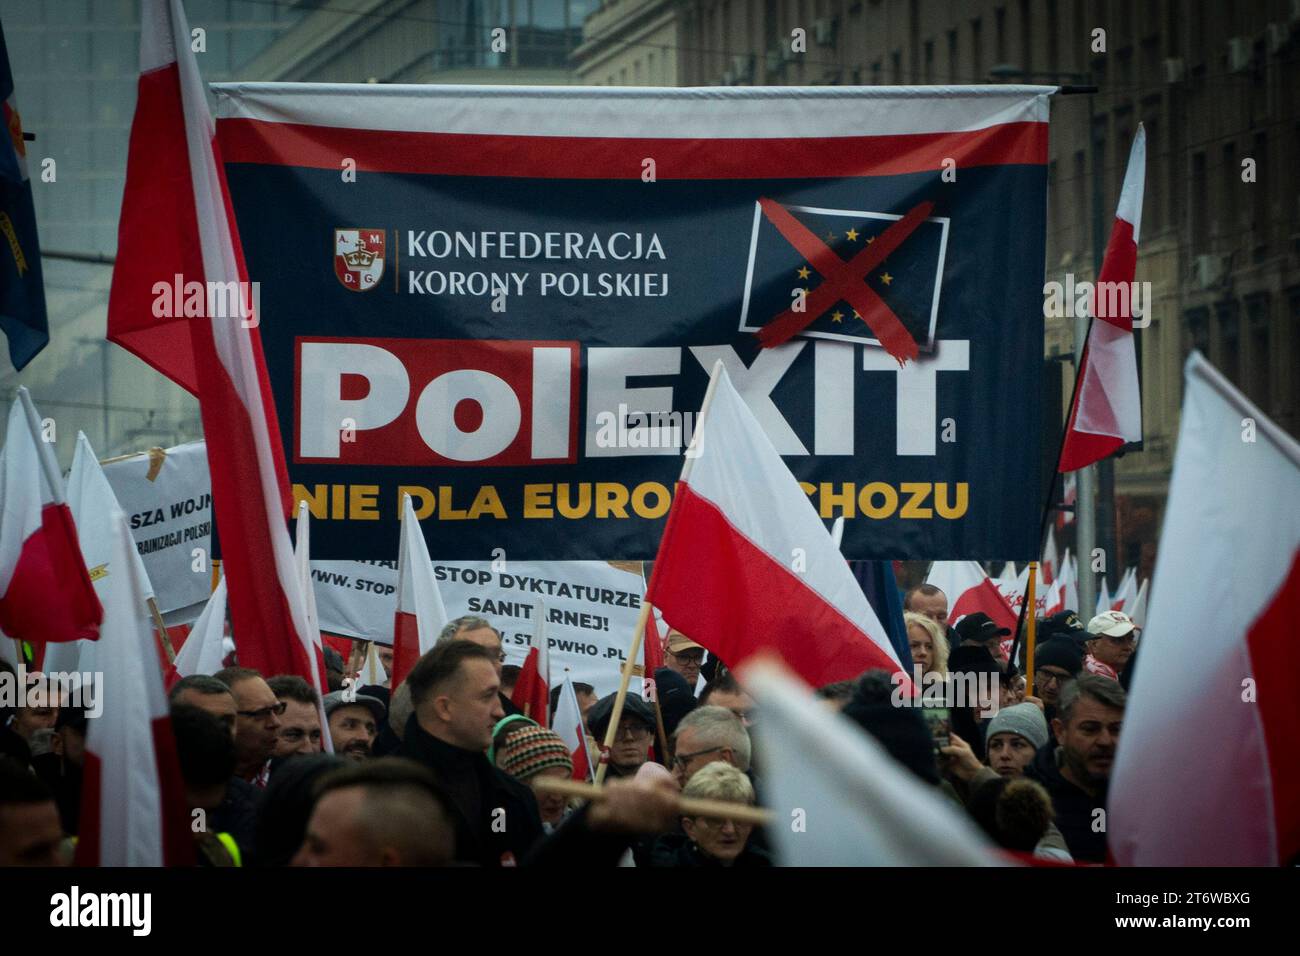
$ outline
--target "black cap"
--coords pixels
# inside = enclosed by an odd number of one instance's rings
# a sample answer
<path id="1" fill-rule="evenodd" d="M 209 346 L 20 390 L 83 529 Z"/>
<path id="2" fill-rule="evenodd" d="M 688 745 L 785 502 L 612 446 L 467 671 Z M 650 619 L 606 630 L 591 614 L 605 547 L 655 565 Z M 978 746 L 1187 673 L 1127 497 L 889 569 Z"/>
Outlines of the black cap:
<path id="1" fill-rule="evenodd" d="M 1087 640 L 1089 637 L 1075 610 L 1068 609 L 1059 612 L 1047 618 L 1038 624 L 1036 631 L 1036 641 L 1044 641 L 1056 636 L 1065 636 L 1077 642 Z"/>
<path id="2" fill-rule="evenodd" d="M 988 615 L 982 612 L 974 612 L 963 617 L 953 626 L 960 641 L 972 641 L 980 643 L 991 643 L 999 637 L 1011 634 L 1011 630 L 1007 628 L 999 628 Z"/>
<path id="3" fill-rule="evenodd" d="M 587 716 L 587 726 L 589 733 L 598 740 L 603 740 L 611 717 L 616 694 L 610 694 L 593 705 Z M 640 720 L 653 731 L 657 725 L 653 708 L 636 694 L 628 693 L 625 699 L 622 713 L 622 717 Z"/>

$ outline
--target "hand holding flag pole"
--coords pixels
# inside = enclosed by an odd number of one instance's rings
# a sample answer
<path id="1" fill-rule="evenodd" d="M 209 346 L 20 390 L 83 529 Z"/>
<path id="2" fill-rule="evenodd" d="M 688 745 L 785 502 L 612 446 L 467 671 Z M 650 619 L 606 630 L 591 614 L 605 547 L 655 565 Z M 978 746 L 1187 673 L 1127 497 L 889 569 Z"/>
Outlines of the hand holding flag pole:
<path id="1" fill-rule="evenodd" d="M 639 655 L 647 624 L 650 607 L 649 601 L 643 600 L 634 633 L 632 643 L 623 668 L 619 690 L 615 700 L 600 757 L 600 763 L 596 775 L 596 784 L 602 784 L 607 771 L 610 750 L 616 738 L 618 724 L 623 710 L 634 663 Z M 719 359 L 714 365 L 697 420 L 697 426 L 687 449 L 679 483 L 688 479 L 695 460 L 701 452 L 700 445 L 703 425 L 716 390 L 723 364 Z M 651 589 L 660 565 L 656 561 L 650 584 Z"/>

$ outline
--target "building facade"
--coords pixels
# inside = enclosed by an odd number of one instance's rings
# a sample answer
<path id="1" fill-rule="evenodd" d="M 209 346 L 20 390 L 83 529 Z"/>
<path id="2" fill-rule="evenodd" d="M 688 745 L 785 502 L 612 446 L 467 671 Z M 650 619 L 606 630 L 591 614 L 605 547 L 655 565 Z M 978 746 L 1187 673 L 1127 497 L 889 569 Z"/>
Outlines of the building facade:
<path id="1" fill-rule="evenodd" d="M 1176 441 L 1184 359 L 1198 348 L 1272 418 L 1293 435 L 1300 434 L 1300 204 L 1293 165 L 1300 152 L 1300 0 L 1143 0 L 677 0 L 612 0 L 591 18 L 574 66 L 585 82 L 624 85 L 625 65 L 660 51 L 653 37 L 633 26 L 653 18 L 661 35 L 676 34 L 676 85 L 932 85 L 1014 82 L 1096 85 L 1098 93 L 1054 98 L 1050 144 L 1046 281 L 1090 280 L 1111 225 L 1133 135 L 1143 123 L 1148 143 L 1147 177 L 1137 279 L 1151 283 L 1150 326 L 1137 331 L 1144 420 L 1144 446 L 1101 468 L 1103 503 L 1113 476 L 1114 511 L 1102 506 L 1099 539 L 1116 549 L 1109 574 L 1133 563 L 1150 575 Z M 1046 358 L 1068 359 L 1074 351 L 1073 319 L 1048 318 L 1045 327 Z M 1061 403 L 1068 404 L 1073 372 L 1064 373 Z"/>

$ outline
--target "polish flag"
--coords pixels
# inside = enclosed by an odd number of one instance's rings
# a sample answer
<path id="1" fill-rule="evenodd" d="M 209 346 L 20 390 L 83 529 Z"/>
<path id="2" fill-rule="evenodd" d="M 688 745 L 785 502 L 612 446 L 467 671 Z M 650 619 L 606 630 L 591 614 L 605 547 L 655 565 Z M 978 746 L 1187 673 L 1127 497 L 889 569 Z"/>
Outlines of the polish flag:
<path id="1" fill-rule="evenodd" d="M 550 672 L 546 614 L 545 605 L 539 601 L 534 604 L 533 615 L 534 623 L 531 647 L 521 668 L 511 699 L 524 715 L 544 727 L 549 727 Z"/>
<path id="2" fill-rule="evenodd" d="M 226 580 L 223 576 L 191 630 L 169 671 L 167 685 L 169 691 L 181 678 L 196 675 L 210 675 L 223 668 L 227 599 Z"/>
<path id="3" fill-rule="evenodd" d="M 812 690 L 771 659 L 756 659 L 739 674 L 749 689 L 763 701 L 763 718 L 753 730 L 757 755 L 764 769 L 764 802 L 778 818 L 810 820 L 806 830 L 774 825 L 770 831 L 777 862 L 783 866 L 999 866 L 1010 862 L 971 819 L 934 787 L 927 785 L 893 758 L 876 739 L 814 697 Z"/>
<path id="4" fill-rule="evenodd" d="M 1100 296 L 1094 298 L 1094 318 L 1090 324 L 1080 373 L 1082 377 L 1074 401 L 1059 464 L 1060 472 L 1074 471 L 1111 455 L 1126 443 L 1142 440 L 1140 391 L 1130 302 L 1126 291 L 1118 314 L 1097 315 Z M 1131 151 L 1112 231 L 1100 271 L 1099 282 L 1133 283 L 1135 276 L 1145 176 L 1145 132 L 1140 124 Z"/>
<path id="5" fill-rule="evenodd" d="M 1145 628 L 1147 613 L 1147 596 L 1149 579 L 1144 579 L 1134 600 L 1131 612 L 1126 612 L 1140 630 Z"/>
<path id="6" fill-rule="evenodd" d="M 79 837 L 74 857 L 77 866 L 193 866 L 195 857 L 188 808 L 179 767 L 162 675 L 157 665 L 152 621 L 144 595 L 145 585 L 130 554 L 136 549 L 123 512 L 115 511 L 110 565 L 124 580 L 105 594 L 104 616 L 97 665 L 103 678 L 96 690 L 103 702 L 102 715 L 90 721 L 86 735 Z"/>
<path id="7" fill-rule="evenodd" d="M 654 610 L 652 607 L 647 616 L 645 632 L 643 639 L 643 666 L 642 670 L 643 682 L 642 697 L 653 704 L 657 699 L 657 687 L 655 681 L 655 672 L 664 666 L 664 642 L 659 630 Z"/>
<path id="8" fill-rule="evenodd" d="M 125 576 L 114 572 L 109 559 L 114 543 L 114 514 L 121 509 L 113 491 L 86 436 L 79 431 L 72 464 L 67 481 L 67 504 L 76 528 L 81 555 L 101 605 L 108 605 L 108 589 L 124 586 Z M 47 672 L 94 672 L 100 669 L 95 662 L 99 641 L 79 640 L 47 646 L 42 665 Z M 144 583 L 146 600 L 155 597 L 138 549 L 132 549 L 131 554 L 138 579 Z"/>
<path id="9" fill-rule="evenodd" d="M 1094 614 L 1098 615 L 1112 609 L 1112 601 L 1107 580 L 1104 574 L 1100 580 L 1100 588 L 1095 609 Z"/>
<path id="10" fill-rule="evenodd" d="M 948 599 L 948 621 L 950 625 L 970 613 L 983 612 L 998 626 L 1011 629 L 1013 637 L 1019 622 L 1011 600 L 1023 601 L 1023 590 L 1019 590 L 1010 598 L 1004 595 L 976 561 L 937 561 L 932 563 L 925 582 L 940 589 Z M 1027 582 L 1028 565 L 1017 580 Z M 1015 587 L 1022 589 L 1025 584 L 1021 583 Z"/>
<path id="11" fill-rule="evenodd" d="M 1127 613 L 1128 609 L 1136 599 L 1137 594 L 1136 569 L 1131 567 L 1126 570 L 1116 591 L 1111 597 L 1111 604 L 1110 609 Z"/>
<path id="12" fill-rule="evenodd" d="M 329 688 L 310 566 L 310 512 L 306 501 L 300 503 L 295 525 L 295 538 L 293 558 L 299 584 L 304 600 L 308 629 L 301 634 L 304 652 L 313 664 L 311 675 L 307 679 L 318 693 L 318 714 L 321 726 L 323 752 L 334 753 L 323 702 L 324 696 L 329 692 Z"/>
<path id="13" fill-rule="evenodd" d="M 1139 866 L 1292 866 L 1300 859 L 1300 709 L 1293 684 L 1300 662 L 1294 626 L 1300 611 L 1300 476 L 1300 444 L 1271 421 L 1196 351 L 1185 365 L 1183 408 L 1146 629 L 1108 792 L 1109 850 L 1118 863 Z M 1188 770 L 1194 768 L 1195 786 L 1188 786 Z"/>
<path id="14" fill-rule="evenodd" d="M 1061 575 L 1048 588 L 1045 598 L 1043 609 L 1043 617 L 1049 617 L 1065 609 L 1064 598 L 1064 589 L 1065 578 Z"/>
<path id="15" fill-rule="evenodd" d="M 1001 572 L 994 581 L 998 589 L 1009 602 L 1014 598 L 1018 577 L 1014 561 L 1005 563 Z"/>
<path id="16" fill-rule="evenodd" d="M 1049 586 L 1040 563 L 1036 576 L 1035 591 L 1035 614 L 1042 618 L 1046 605 Z M 1014 593 L 1009 602 L 1013 610 L 1018 614 L 1028 592 L 1029 574 L 1029 566 L 1027 565 L 1018 575 Z"/>
<path id="17" fill-rule="evenodd" d="M 169 291 L 159 296 L 155 287 L 198 282 L 205 288 L 250 289 L 203 86 L 180 0 L 142 0 L 140 62 L 137 104 L 130 137 L 127 174 L 119 232 L 120 255 L 114 269 L 108 316 L 108 337 L 199 397 L 211 476 L 214 513 L 224 554 L 233 629 L 239 640 L 240 663 L 268 675 L 296 674 L 313 683 L 318 665 L 311 655 L 306 608 L 286 524 L 292 505 L 279 435 L 250 294 L 240 294 L 238 303 L 220 302 L 200 316 L 177 315 Z M 157 317 L 154 306 L 171 302 L 173 315 Z"/>
<path id="18" fill-rule="evenodd" d="M 815 686 L 850 678 L 875 667 L 899 672 L 902 668 L 883 627 L 816 511 L 718 362 L 715 367 L 668 517 L 646 599 L 662 611 L 665 621 L 734 667 L 763 648 L 775 651 L 805 680 Z"/>
<path id="19" fill-rule="evenodd" d="M 103 612 L 82 556 L 74 520 L 65 499 L 62 479 L 50 443 L 43 439 L 41 421 L 25 387 L 20 386 L 10 409 L 5 446 L 0 455 L 0 632 L 16 641 L 61 642 L 98 638 Z"/>
<path id="20" fill-rule="evenodd" d="M 1054 582 L 1059 570 L 1057 546 L 1053 529 L 1049 526 L 1047 540 L 1040 563 L 1041 574 L 1044 581 L 1049 585 Z"/>
<path id="21" fill-rule="evenodd" d="M 1063 608 L 1079 612 L 1078 575 L 1077 559 L 1073 557 L 1067 549 L 1063 565 L 1062 575 L 1064 579 Z"/>
<path id="22" fill-rule="evenodd" d="M 432 564 L 409 493 L 403 496 L 397 599 L 393 642 L 394 654 L 390 686 L 394 693 L 423 653 L 432 649 L 439 635 L 449 619 L 432 569 Z"/>
<path id="23" fill-rule="evenodd" d="M 564 742 L 571 754 L 573 763 L 573 780 L 588 781 L 594 779 L 588 750 L 586 733 L 579 704 L 571 677 L 566 670 L 551 726 Z"/>
<path id="24" fill-rule="evenodd" d="M 1057 528 L 1063 530 L 1065 526 L 1074 522 L 1075 516 L 1073 508 L 1077 503 L 1077 479 L 1074 473 L 1064 475 L 1063 481 L 1062 504 L 1070 506 L 1070 510 L 1058 509 L 1055 524 Z"/>

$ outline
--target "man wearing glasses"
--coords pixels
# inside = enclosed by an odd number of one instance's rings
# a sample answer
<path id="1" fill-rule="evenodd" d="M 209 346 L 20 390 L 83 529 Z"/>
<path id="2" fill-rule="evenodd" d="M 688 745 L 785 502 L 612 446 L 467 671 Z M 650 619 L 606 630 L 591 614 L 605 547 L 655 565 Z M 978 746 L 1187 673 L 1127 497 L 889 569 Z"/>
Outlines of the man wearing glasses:
<path id="1" fill-rule="evenodd" d="M 444 627 L 436 643 L 440 645 L 459 640 L 476 644 L 485 648 L 496 657 L 495 667 L 498 679 L 502 678 L 502 670 L 507 657 L 503 649 L 502 634 L 484 618 L 471 615 L 466 615 L 453 620 Z M 508 715 L 521 713 L 508 696 L 501 692 L 499 698 L 503 711 Z"/>
<path id="2" fill-rule="evenodd" d="M 654 740 L 656 720 L 652 707 L 636 694 L 629 693 L 626 698 L 609 756 L 608 779 L 632 777 L 647 760 L 649 748 Z M 603 744 L 609 726 L 616 694 L 611 694 L 596 703 L 589 712 L 588 729 L 597 742 Z"/>
<path id="3" fill-rule="evenodd" d="M 269 777 L 269 761 L 276 748 L 281 717 L 287 706 L 280 701 L 258 671 L 241 667 L 230 667 L 217 672 L 214 676 L 229 688 L 236 703 L 235 747 L 236 753 L 236 776 L 264 788 Z"/>
<path id="4" fill-rule="evenodd" d="M 1074 680 L 1083 666 L 1083 655 L 1077 644 L 1069 637 L 1054 637 L 1044 641 L 1035 648 L 1034 659 L 1034 694 L 1043 702 L 1045 719 L 1049 722 L 1056 716 L 1056 710 L 1062 690 Z"/>
<path id="5" fill-rule="evenodd" d="M 1084 668 L 1087 672 L 1117 680 L 1135 651 L 1138 633 L 1135 623 L 1124 613 L 1117 611 L 1108 611 L 1094 617 L 1089 623 L 1087 632 L 1094 637 L 1088 643 L 1088 653 L 1084 661 Z"/>
<path id="6" fill-rule="evenodd" d="M 693 693 L 696 689 L 706 648 L 691 640 L 679 631 L 671 630 L 667 638 L 665 656 L 665 665 L 685 679 Z"/>

